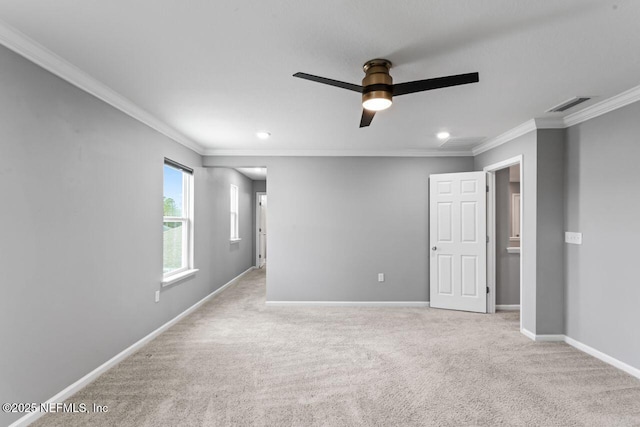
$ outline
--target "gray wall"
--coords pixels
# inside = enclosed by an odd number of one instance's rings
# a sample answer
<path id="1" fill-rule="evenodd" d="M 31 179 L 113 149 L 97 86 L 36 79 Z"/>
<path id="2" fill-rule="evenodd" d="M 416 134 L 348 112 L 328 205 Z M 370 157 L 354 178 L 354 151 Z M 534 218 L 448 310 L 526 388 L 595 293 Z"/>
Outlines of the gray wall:
<path id="1" fill-rule="evenodd" d="M 537 167 L 538 192 L 537 197 L 537 301 L 538 313 L 536 327 L 536 334 L 564 334 L 564 174 L 565 129 L 545 129 L 537 131 Z"/>
<path id="2" fill-rule="evenodd" d="M 521 186 L 523 197 L 523 218 L 521 242 L 521 253 L 523 264 L 522 303 L 521 312 L 523 327 L 534 334 L 562 334 L 564 330 L 564 295 L 563 282 L 564 272 L 563 237 L 564 139 L 565 131 L 561 129 L 551 129 L 533 131 L 511 141 L 479 155 L 474 158 L 476 170 L 481 170 L 486 166 L 523 154 L 523 171 L 524 177 Z"/>
<path id="3" fill-rule="evenodd" d="M 501 305 L 509 305 L 520 304 L 520 254 L 508 253 L 506 248 L 510 246 L 511 204 L 511 194 L 509 178 L 509 168 L 498 171 L 496 175 L 496 292 L 496 304 Z M 512 183 L 517 186 L 519 183 Z"/>
<path id="4" fill-rule="evenodd" d="M 536 229 L 537 219 L 537 132 L 532 131 L 509 142 L 473 157 L 475 170 L 481 170 L 485 167 L 519 155 L 523 156 L 522 172 L 524 177 L 521 183 L 521 189 L 523 209 L 523 222 L 521 226 L 521 253 L 523 264 L 522 300 L 521 315 L 523 328 L 536 334 L 536 307 L 537 243 Z"/>
<path id="5" fill-rule="evenodd" d="M 217 234 L 216 172 L 202 168 L 200 156 L 0 46 L 0 193 L 5 202 L 0 210 L 0 222 L 3 226 L 0 242 L 0 338 L 0 402 L 43 402 L 163 324 L 223 284 L 235 273 L 250 266 L 249 258 L 236 262 L 234 271 L 218 272 L 214 239 Z M 200 271 L 192 278 L 161 290 L 161 302 L 154 303 L 154 291 L 161 289 L 162 265 L 162 190 L 164 156 L 195 168 L 195 262 Z M 0 413 L 0 426 L 19 418 L 19 414 Z M 222 224 L 227 232 L 229 227 L 227 210 Z"/>
<path id="6" fill-rule="evenodd" d="M 233 166 L 247 164 L 266 164 L 268 169 L 269 195 L 269 267 L 267 271 L 267 301 L 428 301 L 428 258 L 428 176 L 434 173 L 470 171 L 473 165 L 470 157 L 445 158 L 285 157 L 253 158 L 205 157 L 205 164 L 211 166 Z M 380 271 L 386 275 L 385 283 L 377 283 L 377 275 Z"/>
<path id="7" fill-rule="evenodd" d="M 266 192 L 267 190 L 267 181 L 265 180 L 254 180 L 253 183 L 253 188 L 252 190 L 254 194 L 260 192 Z"/>
<path id="8" fill-rule="evenodd" d="M 224 284 L 238 275 L 253 265 L 252 250 L 254 226 L 252 220 L 252 212 L 254 204 L 252 200 L 252 191 L 253 181 L 235 170 L 228 168 L 210 168 L 209 172 L 211 176 L 210 190 L 213 197 L 208 198 L 207 203 L 211 204 L 213 209 L 212 239 L 212 260 L 216 260 L 213 272 L 214 283 Z M 230 188 L 232 184 L 238 186 L 239 198 L 239 242 L 230 243 Z"/>
<path id="9" fill-rule="evenodd" d="M 638 249 L 634 239 L 640 235 L 640 193 L 637 187 L 640 182 L 640 171 L 638 164 L 640 153 L 640 103 L 636 103 L 572 127 L 567 130 L 565 211 L 566 231 L 583 232 L 583 245 L 564 245 L 566 260 L 566 335 L 640 369 L 640 342 L 638 328 L 640 324 L 640 290 L 638 268 Z"/>

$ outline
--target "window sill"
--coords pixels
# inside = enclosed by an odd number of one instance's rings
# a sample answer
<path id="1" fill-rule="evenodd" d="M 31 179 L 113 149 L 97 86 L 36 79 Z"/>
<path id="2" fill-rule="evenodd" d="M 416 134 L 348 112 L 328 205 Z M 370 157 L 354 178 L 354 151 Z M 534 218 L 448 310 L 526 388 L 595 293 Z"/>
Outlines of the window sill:
<path id="1" fill-rule="evenodd" d="M 239 238 L 236 238 L 238 239 L 230 239 L 230 242 L 231 244 L 238 243 L 243 239 Z"/>
<path id="2" fill-rule="evenodd" d="M 194 275 L 200 270 L 198 269 L 191 269 L 163 278 L 161 282 L 162 286 L 163 287 L 168 286 L 182 280 Z"/>
<path id="3" fill-rule="evenodd" d="M 508 253 L 515 254 L 520 254 L 520 247 L 507 247 L 506 249 Z"/>

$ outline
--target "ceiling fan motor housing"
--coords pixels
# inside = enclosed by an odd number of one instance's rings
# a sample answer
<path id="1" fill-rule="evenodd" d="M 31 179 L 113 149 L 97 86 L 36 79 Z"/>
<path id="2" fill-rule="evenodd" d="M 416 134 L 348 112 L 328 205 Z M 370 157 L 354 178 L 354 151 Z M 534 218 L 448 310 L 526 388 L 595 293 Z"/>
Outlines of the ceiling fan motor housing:
<path id="1" fill-rule="evenodd" d="M 392 88 L 393 80 L 389 73 L 392 64 L 390 61 L 383 59 L 374 59 L 364 64 L 363 69 L 366 74 L 362 81 L 363 90 L 362 95 L 362 99 L 363 105 L 367 100 L 376 99 L 386 99 L 390 101 L 392 100 Z"/>

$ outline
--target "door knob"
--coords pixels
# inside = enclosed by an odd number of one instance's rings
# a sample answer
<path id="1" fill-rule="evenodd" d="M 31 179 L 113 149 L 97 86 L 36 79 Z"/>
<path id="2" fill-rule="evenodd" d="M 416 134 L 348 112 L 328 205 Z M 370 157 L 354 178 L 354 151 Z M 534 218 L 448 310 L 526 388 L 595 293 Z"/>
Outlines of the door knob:
<path id="1" fill-rule="evenodd" d="M 433 249 L 431 250 L 436 251 L 437 249 L 437 247 L 435 246 L 431 248 Z"/>

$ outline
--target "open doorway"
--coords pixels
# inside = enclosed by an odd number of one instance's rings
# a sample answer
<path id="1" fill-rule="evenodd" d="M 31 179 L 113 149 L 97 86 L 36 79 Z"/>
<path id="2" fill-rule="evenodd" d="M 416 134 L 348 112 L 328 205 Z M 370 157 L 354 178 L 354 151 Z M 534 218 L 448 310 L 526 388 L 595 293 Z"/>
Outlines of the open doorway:
<path id="1" fill-rule="evenodd" d="M 266 212 L 267 176 L 267 168 L 264 166 L 248 166 L 244 167 L 238 167 L 234 169 L 252 180 L 252 187 L 251 191 L 252 197 L 252 205 L 251 209 L 252 223 L 255 227 L 252 231 L 252 247 L 251 251 L 254 255 L 254 266 L 261 268 L 265 266 L 266 262 L 267 241 L 266 232 L 267 225 Z M 264 196 L 264 201 L 261 200 L 261 196 Z"/>
<path id="2" fill-rule="evenodd" d="M 484 171 L 488 173 L 487 228 L 489 239 L 487 246 L 487 274 L 489 291 L 487 305 L 487 312 L 493 313 L 497 310 L 522 310 L 521 300 L 522 290 L 522 263 L 523 257 L 522 248 L 523 234 L 522 230 L 523 218 L 522 202 L 524 195 L 522 156 L 518 156 L 502 162 L 485 167 Z"/>
<path id="3" fill-rule="evenodd" d="M 256 266 L 262 268 L 266 265 L 267 259 L 267 194 L 264 192 L 257 192 L 256 197 Z"/>

